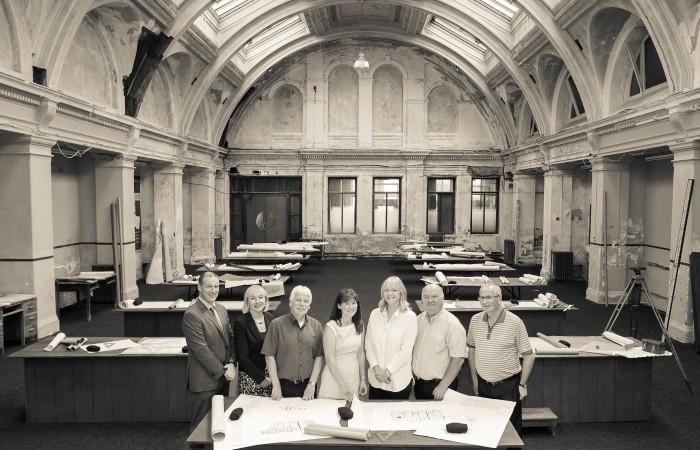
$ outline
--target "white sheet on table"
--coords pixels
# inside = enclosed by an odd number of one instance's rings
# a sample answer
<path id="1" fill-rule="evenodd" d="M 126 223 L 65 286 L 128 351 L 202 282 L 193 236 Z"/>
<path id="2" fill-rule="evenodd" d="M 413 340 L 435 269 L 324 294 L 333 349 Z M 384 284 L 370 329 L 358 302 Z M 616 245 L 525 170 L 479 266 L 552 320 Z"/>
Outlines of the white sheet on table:
<path id="1" fill-rule="evenodd" d="M 214 443 L 214 450 L 233 449 L 278 442 L 285 442 L 325 438 L 325 436 L 307 435 L 302 431 L 307 423 L 339 424 L 339 417 L 337 411 L 338 407 L 346 405 L 344 400 L 338 400 L 318 399 L 305 401 L 300 398 L 284 398 L 278 401 L 265 397 L 255 397 L 241 394 L 225 412 L 226 422 L 226 439 Z M 227 418 L 233 409 L 238 407 L 243 408 L 243 415 L 238 421 L 232 421 Z"/>
<path id="2" fill-rule="evenodd" d="M 414 434 L 467 444 L 493 448 L 497 447 L 516 402 L 489 399 L 461 394 L 454 391 L 448 390 L 444 399 L 441 403 L 451 405 L 449 409 L 454 409 L 457 416 L 452 422 L 467 423 L 469 428 L 467 433 L 459 434 L 448 433 L 444 425 L 431 427 L 427 426 L 417 428 Z"/>

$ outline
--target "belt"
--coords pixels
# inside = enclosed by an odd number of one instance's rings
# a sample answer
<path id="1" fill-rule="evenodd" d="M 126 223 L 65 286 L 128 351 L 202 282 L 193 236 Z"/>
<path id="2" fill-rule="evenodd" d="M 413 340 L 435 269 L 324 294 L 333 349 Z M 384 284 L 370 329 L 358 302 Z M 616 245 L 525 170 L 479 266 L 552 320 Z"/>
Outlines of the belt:
<path id="1" fill-rule="evenodd" d="M 488 381 L 479 376 L 479 378 L 489 385 L 500 385 L 513 380 L 519 377 L 520 376 L 520 372 L 517 373 L 511 376 L 495 382 Z"/>
<path id="2" fill-rule="evenodd" d="M 304 379 L 300 378 L 288 379 L 284 378 L 281 380 L 297 385 L 297 384 L 301 384 L 306 382 L 310 379 L 308 378 Z"/>

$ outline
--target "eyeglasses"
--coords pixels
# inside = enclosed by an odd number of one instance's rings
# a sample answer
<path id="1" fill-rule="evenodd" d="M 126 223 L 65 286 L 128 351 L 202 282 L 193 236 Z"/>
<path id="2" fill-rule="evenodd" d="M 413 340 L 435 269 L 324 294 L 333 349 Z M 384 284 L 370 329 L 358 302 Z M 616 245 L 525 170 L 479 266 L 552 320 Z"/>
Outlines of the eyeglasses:
<path id="1" fill-rule="evenodd" d="M 481 301 L 486 301 L 488 300 L 501 298 L 501 295 L 495 295 L 491 296 L 478 296 L 478 299 Z"/>

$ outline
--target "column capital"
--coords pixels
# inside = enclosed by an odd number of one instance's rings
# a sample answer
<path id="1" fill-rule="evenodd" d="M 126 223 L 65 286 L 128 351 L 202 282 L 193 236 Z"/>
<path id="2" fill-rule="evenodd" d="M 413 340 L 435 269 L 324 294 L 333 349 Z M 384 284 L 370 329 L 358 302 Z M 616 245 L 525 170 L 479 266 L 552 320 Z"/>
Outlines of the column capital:
<path id="1" fill-rule="evenodd" d="M 94 161 L 94 167 L 104 167 L 121 168 L 134 169 L 135 165 L 134 164 L 137 159 L 136 156 L 120 154 L 109 158 L 111 157 L 94 157 L 97 155 L 93 155 Z"/>
<path id="2" fill-rule="evenodd" d="M 558 177 L 573 176 L 573 170 L 569 169 L 564 169 L 552 168 L 548 170 L 547 169 L 544 173 L 544 178 L 551 177 Z"/>
<path id="3" fill-rule="evenodd" d="M 158 174 L 164 174 L 183 175 L 184 167 L 185 169 L 185 164 L 179 163 L 172 163 L 163 165 L 158 164 L 154 165 L 154 172 Z"/>
<path id="4" fill-rule="evenodd" d="M 7 133 L 0 133 L 0 149 L 6 145 L 20 145 L 24 144 L 32 146 L 51 148 L 57 143 L 57 139 L 33 135 L 23 135 Z"/>
<path id="5" fill-rule="evenodd" d="M 514 172 L 513 175 L 513 180 L 516 181 L 521 181 L 530 180 L 536 178 L 536 173 L 530 172 Z"/>
<path id="6" fill-rule="evenodd" d="M 688 141 L 677 143 L 669 144 L 668 147 L 670 151 L 674 154 L 680 152 L 696 150 L 700 149 L 700 141 Z"/>
<path id="7" fill-rule="evenodd" d="M 631 164 L 625 154 L 621 159 L 612 161 L 604 157 L 596 157 L 591 160 L 592 172 L 602 171 L 629 171 Z"/>

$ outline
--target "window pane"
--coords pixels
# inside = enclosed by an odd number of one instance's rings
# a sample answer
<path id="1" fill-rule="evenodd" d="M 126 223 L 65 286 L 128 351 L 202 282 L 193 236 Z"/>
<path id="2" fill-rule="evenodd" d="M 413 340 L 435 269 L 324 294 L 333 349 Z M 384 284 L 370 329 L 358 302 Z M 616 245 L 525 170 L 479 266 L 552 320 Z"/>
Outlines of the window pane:
<path id="1" fill-rule="evenodd" d="M 342 188 L 343 192 L 355 192 L 355 179 L 343 179 L 342 182 Z"/>
<path id="2" fill-rule="evenodd" d="M 484 229 L 483 226 L 483 222 L 484 218 L 482 206 L 482 195 L 478 194 L 476 195 L 472 195 L 472 204 L 471 233 L 483 233 Z"/>
<path id="3" fill-rule="evenodd" d="M 481 184 L 482 180 L 478 178 L 474 178 L 473 180 L 472 178 L 472 191 L 475 192 L 480 192 L 481 190 Z"/>
<path id="4" fill-rule="evenodd" d="M 570 74 L 567 79 L 569 83 L 573 97 L 575 103 L 578 110 L 579 114 L 584 114 L 585 110 L 581 97 L 574 81 Z"/>
<path id="5" fill-rule="evenodd" d="M 399 179 L 374 179 L 375 192 L 399 192 Z"/>
<path id="6" fill-rule="evenodd" d="M 334 178 L 330 178 L 329 181 L 329 192 L 339 192 L 343 189 L 341 187 L 342 185 L 342 179 Z"/>
<path id="7" fill-rule="evenodd" d="M 437 194 L 428 194 L 428 233 L 435 233 L 439 232 L 438 225 L 438 209 L 437 211 L 438 198 Z"/>
<path id="8" fill-rule="evenodd" d="M 354 194 L 345 194 L 343 201 L 343 208 L 342 233 L 355 233 L 355 198 Z"/>
<path id="9" fill-rule="evenodd" d="M 331 209 L 332 208 L 337 208 L 341 207 L 342 201 L 342 194 L 336 194 L 334 193 L 329 195 L 330 201 L 329 201 Z"/>
<path id="10" fill-rule="evenodd" d="M 665 73 L 658 54 L 651 38 L 647 38 L 644 42 L 644 56 L 645 64 L 644 71 L 645 89 L 664 83 L 666 79 Z"/>
<path id="11" fill-rule="evenodd" d="M 439 226 L 438 232 L 443 233 L 454 233 L 454 209 L 453 194 L 449 194 L 445 193 L 440 195 L 438 203 L 439 207 Z"/>
<path id="12" fill-rule="evenodd" d="M 374 194 L 374 218 L 373 229 L 375 233 L 386 233 L 386 207 L 385 203 L 384 194 Z"/>
<path id="13" fill-rule="evenodd" d="M 437 180 L 433 178 L 429 178 L 428 181 L 428 192 L 435 192 L 436 190 L 436 186 Z"/>
<path id="14" fill-rule="evenodd" d="M 497 233 L 497 194 L 484 194 L 484 204 L 484 233 Z"/>
<path id="15" fill-rule="evenodd" d="M 640 93 L 640 87 L 636 75 L 633 71 L 632 75 L 630 85 L 629 95 L 632 96 L 636 95 Z"/>

